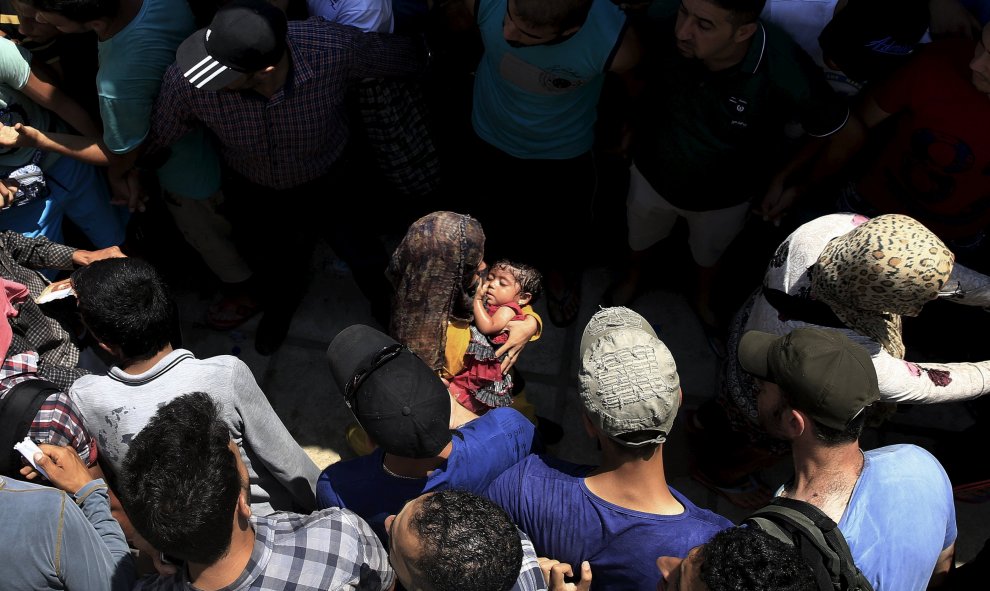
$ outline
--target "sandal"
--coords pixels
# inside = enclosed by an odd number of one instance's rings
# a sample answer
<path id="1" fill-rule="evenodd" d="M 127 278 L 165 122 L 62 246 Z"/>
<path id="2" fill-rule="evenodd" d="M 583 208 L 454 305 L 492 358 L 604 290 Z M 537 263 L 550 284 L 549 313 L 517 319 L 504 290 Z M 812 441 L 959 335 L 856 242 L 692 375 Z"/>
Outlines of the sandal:
<path id="1" fill-rule="evenodd" d="M 721 496 L 734 505 L 751 511 L 765 506 L 773 497 L 771 490 L 755 476 L 751 474 L 739 483 L 731 486 L 720 485 L 711 480 L 698 470 L 692 470 L 691 477 L 698 482 Z"/>
<path id="2" fill-rule="evenodd" d="M 259 302 L 247 295 L 239 295 L 237 296 L 224 296 L 209 307 L 206 318 L 206 323 L 212 328 L 219 330 L 229 330 L 239 326 L 262 311 L 263 307 Z"/>

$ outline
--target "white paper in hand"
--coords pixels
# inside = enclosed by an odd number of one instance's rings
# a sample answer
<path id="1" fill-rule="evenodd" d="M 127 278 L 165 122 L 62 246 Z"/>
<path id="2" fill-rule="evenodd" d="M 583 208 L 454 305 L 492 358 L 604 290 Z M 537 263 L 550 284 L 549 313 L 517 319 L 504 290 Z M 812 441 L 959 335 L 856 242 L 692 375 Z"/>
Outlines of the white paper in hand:
<path id="1" fill-rule="evenodd" d="M 35 469 L 47 479 L 48 477 L 46 472 L 36 464 L 34 457 L 36 453 L 43 453 L 41 449 L 28 437 L 25 437 L 24 440 L 14 445 L 14 449 L 20 453 Z"/>

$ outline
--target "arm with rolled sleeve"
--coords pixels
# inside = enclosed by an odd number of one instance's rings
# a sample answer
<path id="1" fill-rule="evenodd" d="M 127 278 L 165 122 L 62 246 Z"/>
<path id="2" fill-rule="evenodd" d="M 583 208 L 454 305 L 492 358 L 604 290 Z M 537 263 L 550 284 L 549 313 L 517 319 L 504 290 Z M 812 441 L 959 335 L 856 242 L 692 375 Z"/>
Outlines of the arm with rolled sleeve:
<path id="1" fill-rule="evenodd" d="M 288 431 L 272 407 L 247 365 L 238 360 L 233 366 L 231 378 L 232 390 L 237 393 L 237 410 L 243 422 L 244 441 L 255 455 L 292 496 L 296 503 L 306 512 L 312 511 L 316 506 L 315 490 L 320 471 Z"/>
<path id="2" fill-rule="evenodd" d="M 122 530 L 111 514 L 106 484 L 101 480 L 93 480 L 72 496 L 78 507 L 63 503 L 61 536 L 58 541 L 56 569 L 67 590 L 91 590 L 110 589 L 114 591 L 128 591 L 136 579 L 136 571 Z"/>
<path id="3" fill-rule="evenodd" d="M 863 343 L 871 351 L 879 349 L 873 358 L 878 377 L 882 397 L 886 400 L 907 403 L 939 403 L 968 400 L 990 393 L 990 361 L 945 363 L 915 363 L 893 357 L 871 340 Z M 963 305 L 983 307 L 990 307 L 990 277 L 956 263 L 942 292 L 947 295 L 948 301 Z"/>
<path id="4" fill-rule="evenodd" d="M 66 393 L 58 392 L 48 397 L 37 414 L 29 430 L 29 434 L 33 440 L 53 445 L 73 447 L 86 467 L 96 464 L 98 451 L 95 439 L 84 427 L 84 420 L 77 408 Z"/>
<path id="5" fill-rule="evenodd" d="M 963 401 L 979 397 L 990 392 L 990 361 L 945 363 L 916 363 L 893 357 L 882 349 L 872 357 L 878 377 L 879 389 L 883 400 L 901 403 L 928 404 Z"/>
<path id="6" fill-rule="evenodd" d="M 13 231 L 2 231 L 0 235 L 0 248 L 19 264 L 30 269 L 61 269 L 68 270 L 73 269 L 72 255 L 77 249 L 53 242 L 42 236 L 30 238 Z"/>

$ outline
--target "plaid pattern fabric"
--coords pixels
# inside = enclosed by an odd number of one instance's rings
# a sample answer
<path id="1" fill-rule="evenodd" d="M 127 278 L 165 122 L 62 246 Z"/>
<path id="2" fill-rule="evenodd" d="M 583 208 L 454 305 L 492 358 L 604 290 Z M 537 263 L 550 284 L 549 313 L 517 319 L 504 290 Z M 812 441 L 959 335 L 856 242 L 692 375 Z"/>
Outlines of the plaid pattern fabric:
<path id="1" fill-rule="evenodd" d="M 73 269 L 72 256 L 76 249 L 51 242 L 45 237 L 29 238 L 13 231 L 2 231 L 0 235 L 0 276 L 27 285 L 32 297 L 18 305 L 19 315 L 10 319 L 14 334 L 8 356 L 28 351 L 36 351 L 39 357 L 38 374 L 66 390 L 74 380 L 88 372 L 76 367 L 79 360 L 79 349 L 68 332 L 57 319 L 46 316 L 34 300 L 48 282 L 35 269 Z"/>
<path id="2" fill-rule="evenodd" d="M 346 105 L 347 87 L 360 79 L 415 75 L 425 68 L 421 41 L 403 37 L 361 32 L 355 28 L 328 22 L 318 16 L 304 21 L 289 22 L 288 43 L 292 65 L 290 76 L 283 87 L 269 99 L 253 91 L 203 91 L 188 83 L 175 63 L 166 71 L 160 93 L 153 110 L 148 146 L 151 152 L 173 144 L 195 125 L 202 124 L 218 138 L 223 161 L 237 173 L 259 185 L 280 190 L 295 187 L 323 176 L 342 153 L 350 135 Z"/>
<path id="3" fill-rule="evenodd" d="M 395 80 L 370 80 L 361 82 L 355 89 L 357 106 L 362 128 L 379 169 L 392 186 L 402 194 L 411 197 L 425 197 L 438 190 L 440 162 L 428 124 L 429 116 L 421 85 L 417 81 Z"/>
<path id="4" fill-rule="evenodd" d="M 253 516 L 251 520 L 256 534 L 255 546 L 250 560 L 241 576 L 224 590 L 228 591 L 292 591 L 356 590 L 367 591 L 388 589 L 395 579 L 385 550 L 372 530 L 360 517 L 345 509 L 333 508 L 306 515 L 279 513 L 266 517 Z M 157 591 L 192 591 L 196 588 L 186 580 L 186 569 L 181 569 L 181 574 L 173 577 L 152 576 L 139 582 L 134 590 Z"/>
<path id="5" fill-rule="evenodd" d="M 97 458 L 97 446 L 94 439 L 84 428 L 78 413 L 65 393 L 57 392 L 47 397 L 35 417 L 28 431 L 28 436 L 34 441 L 53 445 L 73 447 L 87 466 L 95 465 Z M 38 356 L 32 351 L 7 357 L 0 366 L 0 400 L 17 384 L 32 379 L 38 379 Z"/>
<path id="6" fill-rule="evenodd" d="M 529 537 L 521 531 L 519 531 L 523 552 L 523 561 L 519 576 L 511 591 L 546 591 L 548 586 L 543 576 L 533 544 Z"/>

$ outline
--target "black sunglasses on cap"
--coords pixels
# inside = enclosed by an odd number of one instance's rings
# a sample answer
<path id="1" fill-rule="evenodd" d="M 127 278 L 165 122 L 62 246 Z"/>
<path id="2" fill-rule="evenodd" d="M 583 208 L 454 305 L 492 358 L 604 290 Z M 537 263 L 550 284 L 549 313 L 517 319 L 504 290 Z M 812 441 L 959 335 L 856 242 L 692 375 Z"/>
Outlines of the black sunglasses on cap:
<path id="1" fill-rule="evenodd" d="M 397 357 L 404 349 L 409 350 L 404 345 L 397 343 L 395 344 L 386 346 L 373 357 L 369 365 L 358 369 L 354 374 L 350 381 L 345 385 L 343 393 L 345 403 L 349 409 L 353 410 L 353 403 L 356 396 L 356 392 L 371 374 L 390 361 Z"/>

